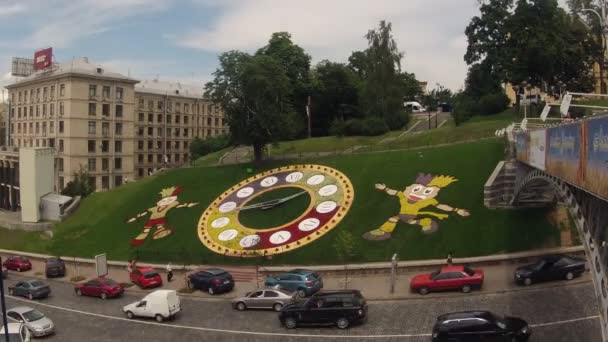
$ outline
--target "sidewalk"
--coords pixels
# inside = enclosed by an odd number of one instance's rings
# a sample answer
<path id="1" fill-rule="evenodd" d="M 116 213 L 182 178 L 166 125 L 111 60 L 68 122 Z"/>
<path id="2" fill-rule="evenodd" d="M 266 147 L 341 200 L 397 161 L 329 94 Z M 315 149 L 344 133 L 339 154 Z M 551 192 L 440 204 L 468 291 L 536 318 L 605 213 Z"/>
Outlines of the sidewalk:
<path id="1" fill-rule="evenodd" d="M 348 276 L 347 288 L 359 289 L 368 300 L 386 300 L 409 299 L 460 295 L 468 297 L 472 294 L 463 294 L 458 292 L 432 293 L 424 297 L 418 294 L 409 292 L 409 282 L 414 275 L 427 272 L 428 271 L 404 271 L 400 270 L 397 276 L 394 293 L 390 294 L 390 274 L 360 276 L 362 275 Z M 172 265 L 174 274 L 173 281 L 169 283 L 166 282 L 166 274 L 165 270 L 159 270 L 164 282 L 162 288 L 180 291 L 180 295 L 189 296 L 204 299 L 231 299 L 263 286 L 264 278 L 261 274 L 256 279 L 255 274 L 235 274 L 236 288 L 231 292 L 213 296 L 201 291 L 196 291 L 192 293 L 185 292 L 186 287 L 185 276 L 192 271 L 181 270 L 177 265 Z M 485 275 L 484 284 L 481 291 L 474 291 L 472 295 L 481 293 L 487 294 L 555 286 L 563 285 L 563 282 L 556 282 L 534 285 L 530 287 L 522 287 L 515 284 L 513 280 L 513 271 L 522 264 L 502 264 L 483 267 Z M 81 276 L 87 278 L 96 277 L 95 265 L 78 263 L 74 264 L 66 261 L 66 276 L 62 278 L 54 278 L 55 281 L 69 282 L 74 276 Z M 125 267 L 108 265 L 109 277 L 120 283 L 131 283 Z M 325 275 L 320 271 L 324 284 L 324 289 L 344 289 L 344 275 L 333 276 Z M 19 275 L 26 276 L 44 278 L 44 262 L 39 260 L 31 259 L 33 270 L 19 273 Z M 587 271 L 583 276 L 567 283 L 569 284 L 591 281 L 591 275 Z M 147 293 L 155 290 L 143 290 L 134 285 L 125 289 L 126 291 L 136 293 Z M 16 272 L 10 272 L 9 279 L 15 276 Z M 229 272 L 233 270 L 226 268 Z"/>

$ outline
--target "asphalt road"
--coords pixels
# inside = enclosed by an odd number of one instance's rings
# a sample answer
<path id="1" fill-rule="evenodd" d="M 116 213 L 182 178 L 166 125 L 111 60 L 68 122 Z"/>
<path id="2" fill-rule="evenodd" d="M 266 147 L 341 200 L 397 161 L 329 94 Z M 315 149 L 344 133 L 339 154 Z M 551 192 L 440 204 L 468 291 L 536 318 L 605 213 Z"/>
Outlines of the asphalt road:
<path id="1" fill-rule="evenodd" d="M 592 342 L 602 340 L 596 308 L 592 282 L 577 284 L 558 283 L 553 287 L 537 289 L 533 286 L 523 291 L 484 295 L 478 292 L 467 295 L 458 294 L 436 298 L 425 298 L 397 301 L 371 302 L 369 310 L 369 319 L 366 324 L 343 331 L 333 327 L 318 327 L 287 330 L 280 326 L 276 313 L 263 311 L 235 312 L 227 301 L 189 298 L 182 298 L 182 313 L 173 321 L 160 323 L 150 320 L 127 320 L 121 312 L 121 307 L 139 299 L 139 295 L 127 293 L 122 298 L 103 300 L 97 298 L 77 297 L 68 283 L 50 282 L 53 291 L 51 297 L 31 303 L 25 299 L 7 298 L 7 306 L 28 305 L 41 311 L 54 320 L 57 327 L 56 334 L 42 340 L 67 342 L 120 341 L 294 341 L 390 341 L 430 341 L 430 332 L 436 316 L 445 312 L 474 309 L 487 309 L 504 314 L 522 317 L 531 324 L 533 333 L 531 341 L 573 342 L 577 341 Z M 6 281 L 11 284 L 17 280 L 17 275 Z"/>

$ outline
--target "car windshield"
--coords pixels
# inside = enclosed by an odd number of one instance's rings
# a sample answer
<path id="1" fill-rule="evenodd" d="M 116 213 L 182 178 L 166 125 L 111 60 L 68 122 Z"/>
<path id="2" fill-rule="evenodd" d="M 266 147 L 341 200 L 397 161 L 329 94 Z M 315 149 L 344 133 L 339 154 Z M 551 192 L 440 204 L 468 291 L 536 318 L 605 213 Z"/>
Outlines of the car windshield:
<path id="1" fill-rule="evenodd" d="M 312 273 L 308 275 L 307 274 L 306 279 L 308 281 L 312 281 L 318 279 L 319 277 L 317 273 Z"/>
<path id="2" fill-rule="evenodd" d="M 43 282 L 39 281 L 32 281 L 30 284 L 34 287 L 41 287 L 46 285 Z"/>
<path id="3" fill-rule="evenodd" d="M 107 279 L 102 282 L 107 285 L 112 286 L 118 285 L 118 283 L 111 279 Z"/>
<path id="4" fill-rule="evenodd" d="M 439 275 L 441 271 L 442 270 L 438 269 L 437 270 L 433 272 L 430 274 L 430 278 L 434 278 L 438 275 Z"/>
<path id="5" fill-rule="evenodd" d="M 45 317 L 42 313 L 36 310 L 32 310 L 23 314 L 23 316 L 27 322 L 33 322 L 41 319 Z"/>

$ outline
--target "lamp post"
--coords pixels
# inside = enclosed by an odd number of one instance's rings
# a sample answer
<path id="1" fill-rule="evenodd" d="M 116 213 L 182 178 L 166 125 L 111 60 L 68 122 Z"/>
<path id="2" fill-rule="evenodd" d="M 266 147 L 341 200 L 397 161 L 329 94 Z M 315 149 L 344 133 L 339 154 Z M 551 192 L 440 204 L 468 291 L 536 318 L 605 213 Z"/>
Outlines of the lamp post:
<path id="1" fill-rule="evenodd" d="M 608 38 L 608 21 L 606 17 L 606 0 L 598 0 L 598 5 L 601 13 L 593 9 L 582 7 L 578 14 L 580 18 L 580 12 L 587 12 L 592 13 L 598 17 L 601 30 L 601 39 L 603 58 L 599 64 L 600 78 L 600 93 L 604 94 L 606 92 L 606 88 L 604 80 L 603 71 L 605 59 L 606 50 L 606 46 Z"/>
<path id="2" fill-rule="evenodd" d="M 4 284 L 3 277 L 1 269 L 2 262 L 2 258 L 0 256 L 0 300 L 1 308 L 2 320 L 2 324 L 4 328 L 4 337 L 6 342 L 9 342 L 8 321 L 7 322 L 6 307 L 4 289 Z"/>

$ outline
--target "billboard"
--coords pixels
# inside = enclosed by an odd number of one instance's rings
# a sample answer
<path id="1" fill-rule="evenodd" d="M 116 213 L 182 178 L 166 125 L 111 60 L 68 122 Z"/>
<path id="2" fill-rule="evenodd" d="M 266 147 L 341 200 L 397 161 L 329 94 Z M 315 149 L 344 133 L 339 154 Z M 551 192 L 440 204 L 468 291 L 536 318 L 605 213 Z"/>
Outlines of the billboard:
<path id="1" fill-rule="evenodd" d="M 547 140 L 546 171 L 571 183 L 577 185 L 582 183 L 581 152 L 581 137 L 582 125 L 578 124 L 570 124 L 547 129 Z"/>
<path id="2" fill-rule="evenodd" d="M 516 158 L 521 161 L 526 163 L 530 162 L 528 160 L 528 144 L 529 138 L 527 134 L 523 132 L 515 134 L 516 150 Z"/>
<path id="3" fill-rule="evenodd" d="M 45 49 L 39 50 L 35 52 L 34 59 L 34 71 L 42 70 L 47 68 L 51 66 L 52 64 L 52 48 L 47 48 Z"/>
<path id="4" fill-rule="evenodd" d="M 608 117 L 599 117 L 601 118 L 587 120 L 585 123 L 586 133 L 585 135 L 587 152 L 586 154 L 585 173 L 585 178 L 584 187 L 588 190 L 602 197 L 608 198 Z"/>
<path id="5" fill-rule="evenodd" d="M 11 61 L 11 76 L 22 77 L 26 77 L 30 75 L 34 72 L 33 67 L 34 69 L 34 60 L 29 58 L 13 57 Z"/>
<path id="6" fill-rule="evenodd" d="M 546 130 L 536 130 L 529 133 L 530 138 L 528 148 L 528 157 L 530 165 L 544 171 L 545 170 L 546 152 Z"/>

